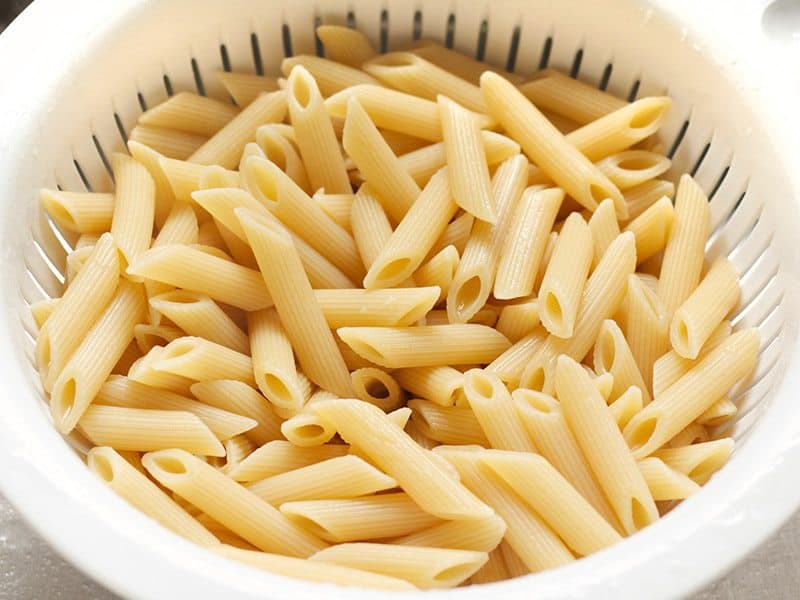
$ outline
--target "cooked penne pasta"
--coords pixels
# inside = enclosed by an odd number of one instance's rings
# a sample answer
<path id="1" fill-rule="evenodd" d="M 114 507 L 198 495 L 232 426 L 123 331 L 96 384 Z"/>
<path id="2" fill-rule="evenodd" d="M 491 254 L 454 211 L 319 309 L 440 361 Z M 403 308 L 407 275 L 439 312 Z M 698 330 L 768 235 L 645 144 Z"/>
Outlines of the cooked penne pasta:
<path id="1" fill-rule="evenodd" d="M 251 385 L 255 383 L 252 360 L 249 356 L 203 338 L 191 336 L 184 336 L 169 343 L 163 350 L 153 365 L 154 370 L 175 374 L 196 381 L 204 381 L 222 379 L 233 379 L 242 381 Z"/>
<path id="2" fill-rule="evenodd" d="M 629 189 L 624 192 L 624 197 L 628 210 L 628 218 L 630 222 L 639 216 L 652 205 L 665 196 L 670 199 L 674 197 L 675 187 L 673 183 L 669 181 L 654 179 Z"/>
<path id="3" fill-rule="evenodd" d="M 254 482 L 330 459 L 346 455 L 349 450 L 349 446 L 342 444 L 333 444 L 305 447 L 296 446 L 290 442 L 283 440 L 275 440 L 266 443 L 244 459 L 228 475 L 237 481 L 246 482 Z"/>
<path id="4" fill-rule="evenodd" d="M 185 160 L 208 140 L 206 136 L 189 133 L 173 129 L 141 125 L 137 125 L 130 131 L 129 140 L 140 143 L 167 157 Z"/>
<path id="5" fill-rule="evenodd" d="M 458 251 L 455 246 L 449 245 L 444 248 L 414 272 L 413 279 L 416 284 L 420 286 L 435 286 L 440 289 L 440 293 L 436 301 L 437 304 L 446 298 L 450 287 L 457 271 L 459 262 L 459 256 Z"/>
<path id="6" fill-rule="evenodd" d="M 314 194 L 313 199 L 332 220 L 349 233 L 351 233 L 350 219 L 352 204 L 354 200 L 354 194 L 350 193 L 342 194 L 326 194 L 319 192 Z"/>
<path id="7" fill-rule="evenodd" d="M 386 412 L 392 411 L 402 407 L 404 399 L 404 393 L 397 381 L 389 374 L 379 369 L 368 367 L 352 371 L 351 378 L 356 397 L 377 406 Z"/>
<path id="8" fill-rule="evenodd" d="M 446 521 L 422 531 L 392 540 L 392 544 L 441 548 L 448 548 L 489 552 L 496 547 L 506 531 L 506 523 L 498 516 L 494 514 L 486 518 L 450 521 Z M 449 466 L 448 462 L 442 459 L 445 464 Z M 433 456 L 438 456 L 435 452 Z"/>
<path id="9" fill-rule="evenodd" d="M 510 304 L 505 306 L 501 309 L 500 314 L 495 326 L 497 330 L 508 338 L 512 343 L 516 343 L 525 336 L 532 332 L 540 323 L 538 299 L 533 299 L 514 304 Z"/>
<path id="10" fill-rule="evenodd" d="M 191 386 L 195 382 L 188 378 L 175 374 L 163 371 L 156 370 L 153 365 L 159 360 L 164 348 L 163 346 L 154 346 L 150 351 L 132 364 L 129 369 L 127 374 L 130 379 L 156 388 L 162 388 L 183 395 L 189 395 Z"/>
<path id="11" fill-rule="evenodd" d="M 155 185 L 149 173 L 140 163 L 128 156 L 120 153 L 115 153 L 112 157 L 112 168 L 116 185 L 112 220 L 110 231 L 119 250 L 123 268 L 130 264 L 137 256 L 149 247 L 151 240 L 154 224 L 155 198 Z"/>
<path id="12" fill-rule="evenodd" d="M 636 386 L 632 386 L 623 392 L 614 400 L 609 403 L 609 409 L 620 430 L 623 430 L 633 416 L 642 410 L 643 406 L 643 394 L 646 392 Z"/>
<path id="13" fill-rule="evenodd" d="M 577 79 L 569 77 L 551 69 L 542 71 L 533 80 L 519 86 L 520 92 L 541 110 L 548 110 L 581 124 L 589 123 L 625 106 L 627 102 Z"/>
<path id="14" fill-rule="evenodd" d="M 648 457 L 637 462 L 640 471 L 644 477 L 650 491 L 655 501 L 676 500 L 682 500 L 700 490 L 700 486 L 684 474 L 670 467 L 662 459 L 655 457 Z"/>
<path id="15" fill-rule="evenodd" d="M 393 371 L 392 375 L 402 387 L 414 395 L 444 407 L 453 406 L 456 402 L 457 398 L 463 394 L 463 374 L 454 368 L 446 366 L 434 366 L 432 367 L 419 367 L 399 369 Z"/>
<path id="16" fill-rule="evenodd" d="M 166 128 L 209 137 L 215 134 L 232 120 L 239 112 L 237 108 L 224 102 L 189 92 L 179 92 L 166 100 L 143 113 L 139 118 L 138 123 L 143 126 Z"/>
<path id="17" fill-rule="evenodd" d="M 487 366 L 486 370 L 495 373 L 512 388 L 516 388 L 531 356 L 541 347 L 545 345 L 549 335 L 543 327 L 537 326 L 534 330 L 520 339 Z"/>
<path id="18" fill-rule="evenodd" d="M 594 249 L 592 263 L 592 267 L 596 266 L 602 256 L 616 237 L 620 234 L 620 230 L 614 209 L 613 203 L 609 198 L 602 201 L 588 219 L 588 225 L 591 233 Z"/>
<path id="19" fill-rule="evenodd" d="M 128 150 L 133 158 L 143 165 L 152 178 L 155 186 L 154 211 L 154 221 L 156 226 L 162 226 L 176 199 L 171 184 L 162 165 L 162 161 L 174 160 L 166 157 L 149 147 L 134 140 L 129 140 L 127 144 Z M 175 160 L 179 165 L 182 161 Z"/>
<path id="20" fill-rule="evenodd" d="M 654 456 L 660 459 L 668 466 L 685 475 L 701 486 L 705 484 L 715 472 L 726 463 L 734 448 L 734 441 L 730 438 L 703 442 L 681 447 L 665 448 L 655 452 Z"/>
<path id="21" fill-rule="evenodd" d="M 511 577 L 505 565 L 501 551 L 499 547 L 490 551 L 488 561 L 469 580 L 471 584 L 482 584 L 491 583 L 504 580 Z"/>
<path id="22" fill-rule="evenodd" d="M 609 398 L 612 402 L 618 398 L 631 386 L 636 386 L 640 390 L 644 404 L 648 404 L 651 400 L 649 392 L 634 356 L 622 331 L 615 321 L 608 319 L 602 322 L 594 348 L 593 359 L 594 368 L 598 374 L 609 373 L 613 376 L 613 386 Z"/>
<path id="23" fill-rule="evenodd" d="M 455 445 L 465 445 L 476 444 L 482 446 L 488 446 L 489 442 L 480 423 L 470 407 L 445 406 L 439 405 L 431 401 L 415 399 L 408 402 L 408 406 L 413 410 L 412 419 L 426 436 L 440 443 Z M 460 374 L 462 383 L 464 377 Z"/>
<path id="24" fill-rule="evenodd" d="M 372 290 L 353 289 L 341 290 L 316 290 L 314 294 L 329 327 L 333 329 L 349 326 L 382 326 L 393 327 L 410 326 L 423 318 L 434 306 L 441 294 L 441 290 L 436 286 L 428 287 L 376 289 Z"/>
<path id="25" fill-rule="evenodd" d="M 447 226 L 426 257 L 429 261 L 435 255 L 449 245 L 453 245 L 460 254 L 464 253 L 474 222 L 474 217 L 468 213 L 464 212 L 462 214 L 454 218 Z"/>
<path id="26" fill-rule="evenodd" d="M 42 206 L 47 213 L 58 225 L 67 230 L 76 233 L 100 233 L 110 230 L 115 202 L 113 193 L 93 193 L 89 192 L 81 193 L 66 192 L 59 190 L 42 189 L 39 196 Z"/>
<path id="27" fill-rule="evenodd" d="M 316 28 L 316 34 L 324 46 L 327 58 L 338 63 L 347 65 L 358 69 L 364 63 L 377 54 L 371 43 L 364 33 L 351 28 L 334 25 L 321 25 Z"/>
<path id="28" fill-rule="evenodd" d="M 295 181 L 297 185 L 307 193 L 312 192 L 306 169 L 293 141 L 289 140 L 282 132 L 279 124 L 269 124 L 259 127 L 256 133 L 256 142 L 268 160 L 276 165 Z"/>
<path id="29" fill-rule="evenodd" d="M 697 419 L 698 424 L 713 427 L 727 421 L 738 412 L 738 407 L 732 401 L 727 398 L 722 398 L 716 402 Z"/>
<path id="30" fill-rule="evenodd" d="M 321 57 L 306 55 L 297 55 L 283 59 L 281 66 L 281 71 L 288 79 L 294 69 L 300 66 L 310 74 L 316 82 L 322 95 L 327 97 L 347 88 L 366 84 L 379 85 L 377 80 L 361 69 L 351 67 Z"/>
<path id="31" fill-rule="evenodd" d="M 665 196 L 653 204 L 634 219 L 629 222 L 624 230 L 633 232 L 636 239 L 637 263 L 640 264 L 656 255 L 665 247 L 672 223 L 674 211 L 671 201 Z"/>
<path id="32" fill-rule="evenodd" d="M 597 162 L 596 166 L 622 191 L 629 189 L 659 176 L 669 169 L 671 165 L 671 160 L 662 154 L 644 150 L 628 150 L 607 157 Z"/>
<path id="33" fill-rule="evenodd" d="M 240 107 L 244 107 L 248 105 L 260 95 L 264 92 L 270 92 L 278 90 L 279 88 L 276 78 L 245 73 L 229 72 L 218 72 L 217 75 L 220 81 L 236 104 Z"/>

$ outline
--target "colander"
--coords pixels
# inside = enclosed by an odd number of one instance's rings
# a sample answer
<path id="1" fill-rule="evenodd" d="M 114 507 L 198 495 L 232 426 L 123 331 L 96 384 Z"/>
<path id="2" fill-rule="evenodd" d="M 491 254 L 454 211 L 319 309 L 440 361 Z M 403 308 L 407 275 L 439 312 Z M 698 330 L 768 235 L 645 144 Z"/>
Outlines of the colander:
<path id="1" fill-rule="evenodd" d="M 226 0 L 37 0 L 0 38 L 0 156 L 1 304 L 0 489 L 40 533 L 73 563 L 115 591 L 131 597 L 252 598 L 378 598 L 389 594 L 308 583 L 263 573 L 219 558 L 169 533 L 116 497 L 81 463 L 80 440 L 65 440 L 54 431 L 33 362 L 35 328 L 28 309 L 31 302 L 59 294 L 71 242 L 41 211 L 36 200 L 39 187 L 102 191 L 111 189 L 109 154 L 121 149 L 140 112 L 183 89 L 226 98 L 214 74 L 222 69 L 275 74 L 284 55 L 322 52 L 313 32 L 318 23 L 347 23 L 365 31 L 380 50 L 394 49 L 418 37 L 432 38 L 490 63 L 524 73 L 553 66 L 629 99 L 666 92 L 676 103 L 660 137 L 673 161 L 672 176 L 690 171 L 711 198 L 712 234 L 706 251 L 709 259 L 725 253 L 741 272 L 742 298 L 733 318 L 736 327 L 759 327 L 763 346 L 755 375 L 732 394 L 740 409 L 736 419 L 714 433 L 735 436 L 738 448 L 727 466 L 700 492 L 652 526 L 612 548 L 565 567 L 504 582 L 433 593 L 466 599 L 499 595 L 505 598 L 671 598 L 683 596 L 722 574 L 773 531 L 800 505 L 800 486 L 793 483 L 800 464 L 800 373 L 797 347 L 799 246 L 798 191 L 800 159 L 794 90 L 760 26 L 765 2 L 589 0 L 347 0 Z M 770 16 L 776 32 L 793 32 L 792 24 Z"/>

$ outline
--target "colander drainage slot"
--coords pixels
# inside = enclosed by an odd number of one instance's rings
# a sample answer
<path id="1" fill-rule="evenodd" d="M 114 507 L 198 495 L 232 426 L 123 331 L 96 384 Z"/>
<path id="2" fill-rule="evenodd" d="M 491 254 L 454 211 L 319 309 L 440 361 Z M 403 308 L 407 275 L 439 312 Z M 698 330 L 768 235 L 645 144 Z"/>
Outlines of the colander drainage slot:
<path id="1" fill-rule="evenodd" d="M 288 24 L 284 23 L 282 26 L 282 35 L 283 49 L 285 57 L 289 57 L 293 56 L 293 52 L 291 34 L 290 28 Z"/>
<path id="2" fill-rule="evenodd" d="M 114 118 L 116 125 L 124 146 L 127 146 L 128 136 L 121 118 L 118 113 L 114 112 Z"/>
<path id="3" fill-rule="evenodd" d="M 579 74 L 584 52 L 582 48 L 577 50 L 574 56 L 573 62 L 571 66 L 569 75 L 573 78 L 577 78 Z"/>
<path id="4" fill-rule="evenodd" d="M 250 42 L 255 71 L 257 75 L 264 76 L 264 71 L 262 59 L 260 50 L 260 46 L 258 37 L 256 33 L 251 33 L 250 38 Z M 284 49 L 285 47 L 285 41 L 284 43 Z"/>
<path id="5" fill-rule="evenodd" d="M 481 23 L 476 47 L 475 58 L 480 61 L 483 61 L 485 56 L 487 40 L 488 38 L 488 21 L 484 19 Z"/>
<path id="6" fill-rule="evenodd" d="M 672 159 L 677 151 L 684 138 L 690 124 L 690 120 L 685 120 L 680 129 L 676 137 L 667 154 L 668 158 Z"/>
<path id="7" fill-rule="evenodd" d="M 199 68 L 196 58 L 191 58 L 191 66 L 196 87 L 197 91 L 200 96 L 206 96 L 205 88 Z"/>
<path id="8" fill-rule="evenodd" d="M 222 65 L 225 72 L 232 72 L 232 69 L 228 52 L 227 47 L 224 43 L 219 46 L 220 56 Z"/>
<path id="9" fill-rule="evenodd" d="M 456 23 L 456 17 L 454 13 L 450 13 L 447 20 L 446 27 L 445 41 L 444 43 L 446 47 L 452 49 L 454 44 L 455 29 Z"/>
<path id="10" fill-rule="evenodd" d="M 548 36 L 545 41 L 543 45 L 542 51 L 539 63 L 539 70 L 546 69 L 549 63 L 550 56 L 552 49 L 553 44 L 553 40 L 552 36 Z"/>
<path id="11" fill-rule="evenodd" d="M 613 70 L 613 66 L 610 62 L 605 67 L 599 83 L 598 88 L 603 91 L 607 89 Z"/>
<path id="12" fill-rule="evenodd" d="M 325 52 L 324 47 L 320 38 L 316 33 L 318 27 L 322 24 L 322 20 L 320 16 L 316 15 L 314 19 L 314 32 L 315 52 L 318 57 L 325 57 Z"/>
<path id="13" fill-rule="evenodd" d="M 73 164 L 80 179 L 85 187 L 86 191 L 90 192 L 94 191 L 89 181 L 80 165 L 76 159 L 73 159 Z"/>
<path id="14" fill-rule="evenodd" d="M 385 54 L 388 50 L 389 17 L 389 12 L 385 9 L 380 12 L 379 45 L 379 51 Z"/>
<path id="15" fill-rule="evenodd" d="M 93 133 L 92 138 L 93 144 L 105 169 L 107 171 L 113 182 L 114 178 L 112 169 L 105 152 L 97 138 Z"/>
<path id="16" fill-rule="evenodd" d="M 170 97 L 174 95 L 173 87 L 170 79 L 168 75 L 164 73 L 163 77 L 163 81 L 165 89 L 167 93 Z"/>
<path id="17" fill-rule="evenodd" d="M 513 30 L 509 48 L 508 56 L 506 64 L 506 70 L 510 72 L 514 72 L 518 53 L 521 35 L 521 29 L 519 25 L 516 25 Z"/>
<path id="18" fill-rule="evenodd" d="M 416 10 L 414 14 L 413 19 L 412 39 L 417 40 L 421 39 L 422 33 L 422 13 L 420 10 Z"/>

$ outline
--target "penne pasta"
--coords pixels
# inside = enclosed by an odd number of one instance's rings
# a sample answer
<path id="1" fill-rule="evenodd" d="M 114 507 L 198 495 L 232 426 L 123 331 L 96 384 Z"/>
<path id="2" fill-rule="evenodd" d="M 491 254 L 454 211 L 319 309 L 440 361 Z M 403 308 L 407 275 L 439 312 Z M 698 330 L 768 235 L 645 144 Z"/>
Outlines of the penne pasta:
<path id="1" fill-rule="evenodd" d="M 437 286 L 428 287 L 379 289 L 371 290 L 354 289 L 340 290 L 316 290 L 314 294 L 329 327 L 333 329 L 348 326 L 379 326 L 394 327 L 409 326 L 423 318 L 433 307 L 442 292 Z"/>
<path id="2" fill-rule="evenodd" d="M 349 193 L 343 194 L 324 194 L 319 192 L 314 194 L 313 199 L 332 220 L 349 233 L 351 233 L 350 217 L 354 194 Z"/>
<path id="3" fill-rule="evenodd" d="M 112 221 L 110 231 L 119 250 L 123 268 L 130 264 L 137 256 L 149 247 L 154 225 L 155 197 L 155 185 L 152 178 L 144 167 L 134 159 L 116 152 L 112 157 L 112 169 L 116 186 Z"/>
<path id="4" fill-rule="evenodd" d="M 539 325 L 540 321 L 538 300 L 534 299 L 514 304 L 510 304 L 505 306 L 501 309 L 499 317 L 494 327 L 514 344 L 530 333 Z"/>
<path id="5" fill-rule="evenodd" d="M 624 192 L 624 197 L 628 210 L 628 219 L 631 221 L 639 216 L 652 205 L 665 196 L 670 199 L 674 197 L 675 190 L 675 186 L 672 182 L 658 179 L 654 179 L 629 189 Z"/>
<path id="6" fill-rule="evenodd" d="M 397 369 L 391 374 L 400 385 L 414 395 L 432 402 L 440 406 L 446 407 L 453 406 L 459 396 L 463 395 L 463 374 L 454 368 L 446 366 L 435 366 L 431 367 L 420 367 Z"/>
<path id="7" fill-rule="evenodd" d="M 260 95 L 264 92 L 272 92 L 279 89 L 276 78 L 245 73 L 229 72 L 218 72 L 217 77 L 230 95 L 233 100 L 238 106 L 243 107 L 247 106 Z"/>
<path id="8" fill-rule="evenodd" d="M 665 247 L 672 223 L 674 213 L 672 202 L 665 196 L 656 202 L 627 224 L 625 230 L 633 233 L 636 239 L 637 264 L 641 264 L 659 253 Z"/>
<path id="9" fill-rule="evenodd" d="M 346 455 L 349 450 L 349 446 L 342 444 L 332 444 L 304 447 L 296 446 L 290 442 L 283 440 L 273 440 L 265 444 L 241 461 L 237 467 L 229 472 L 229 476 L 238 481 L 245 482 L 253 482 L 298 469 L 330 459 Z"/>
<path id="10" fill-rule="evenodd" d="M 670 159 L 659 153 L 643 150 L 628 150 L 603 158 L 595 164 L 605 176 L 622 191 L 632 188 L 640 184 L 653 179 L 667 171 L 671 165 Z"/>
<path id="11" fill-rule="evenodd" d="M 581 124 L 589 123 L 625 106 L 627 102 L 577 79 L 572 78 L 548 68 L 532 80 L 519 86 L 520 92 L 541 110 L 548 110 Z"/>
<path id="12" fill-rule="evenodd" d="M 362 70 L 338 63 L 328 59 L 309 55 L 297 55 L 283 59 L 281 66 L 281 71 L 286 78 L 290 77 L 293 70 L 299 66 L 308 72 L 316 81 L 322 96 L 327 97 L 347 88 L 360 85 L 378 85 L 378 81 Z"/>
<path id="13" fill-rule="evenodd" d="M 697 419 L 697 423 L 701 425 L 713 427 L 721 424 L 727 421 L 738 412 L 738 407 L 730 400 L 726 398 L 722 398 L 716 402 Z"/>
<path id="14" fill-rule="evenodd" d="M 166 128 L 208 137 L 212 136 L 230 122 L 240 112 L 237 108 L 227 103 L 207 97 L 184 91 L 171 96 L 165 101 L 149 109 L 139 117 L 138 124 L 142 126 Z"/>
<path id="15" fill-rule="evenodd" d="M 620 230 L 614 209 L 613 203 L 610 199 L 606 199 L 599 204 L 597 210 L 588 218 L 588 226 L 592 238 L 594 249 L 592 263 L 592 267 L 596 266 L 602 256 L 616 237 L 620 234 Z M 637 245 L 637 259 L 639 258 Z"/>
<path id="16" fill-rule="evenodd" d="M 488 446 L 489 442 L 481 424 L 470 407 L 445 406 L 439 405 L 431 401 L 416 399 L 409 401 L 408 406 L 413 410 L 412 420 L 426 436 L 442 444 L 461 445 L 467 445 L 474 444 L 482 446 Z M 462 382 L 464 376 L 459 373 Z"/>
<path id="17" fill-rule="evenodd" d="M 130 131 L 129 140 L 140 143 L 167 157 L 185 160 L 208 140 L 206 136 L 189 133 L 173 129 L 141 125 L 137 125 Z"/>
<path id="18" fill-rule="evenodd" d="M 669 467 L 685 475 L 699 485 L 705 484 L 715 472 L 726 463 L 734 448 L 734 441 L 730 438 L 703 442 L 681 447 L 666 448 L 659 450 L 653 456 L 660 459 Z"/>
<path id="19" fill-rule="evenodd" d="M 110 230 L 115 202 L 113 193 L 77 193 L 43 189 L 39 196 L 42 207 L 53 220 L 61 227 L 69 231 L 77 233 L 100 233 Z"/>
<path id="20" fill-rule="evenodd" d="M 466 55 L 436 43 L 426 41 L 423 45 L 413 49 L 410 52 L 475 85 L 479 83 L 480 76 L 485 70 L 499 73 L 514 83 L 518 83 L 524 80 L 523 76 L 498 69 L 484 62 L 472 58 Z"/>
<path id="21" fill-rule="evenodd" d="M 454 245 L 448 245 L 430 259 L 428 262 L 422 265 L 414 272 L 413 279 L 415 283 L 421 287 L 428 286 L 435 286 L 439 288 L 440 292 L 438 297 L 434 303 L 438 303 L 446 298 L 450 287 L 457 271 L 459 262 L 459 256 L 458 251 Z"/>
<path id="22" fill-rule="evenodd" d="M 194 383 L 191 379 L 175 374 L 163 371 L 155 370 L 154 365 L 159 359 L 165 347 L 160 346 L 154 346 L 150 351 L 132 364 L 129 369 L 127 375 L 132 380 L 156 388 L 160 388 L 183 395 L 188 395 L 190 391 L 190 387 Z"/>
<path id="23" fill-rule="evenodd" d="M 366 35 L 359 31 L 351 28 L 334 25 L 321 25 L 316 28 L 316 34 L 324 46 L 326 57 L 334 62 L 357 68 L 377 54 Z"/>
<path id="24" fill-rule="evenodd" d="M 174 160 L 163 156 L 151 148 L 134 140 L 129 140 L 127 144 L 128 150 L 132 157 L 142 165 L 143 165 L 152 178 L 155 186 L 154 211 L 154 221 L 157 226 L 162 226 L 176 199 L 169 179 L 162 165 L 162 161 Z M 174 162 L 181 164 L 182 160 Z"/>
<path id="25" fill-rule="evenodd" d="M 608 399 L 612 402 L 618 398 L 631 386 L 636 386 L 640 391 L 644 404 L 648 404 L 651 399 L 649 392 L 634 356 L 622 331 L 615 321 L 608 319 L 602 323 L 594 348 L 593 359 L 594 367 L 598 374 L 610 373 L 613 377 L 613 386 Z"/>
<path id="26" fill-rule="evenodd" d="M 377 406 L 386 412 L 392 411 L 402 407 L 404 399 L 403 390 L 395 379 L 387 373 L 377 368 L 366 367 L 352 372 L 351 377 L 355 395 L 359 399 Z"/>
<path id="27" fill-rule="evenodd" d="M 649 457 L 638 461 L 638 466 L 655 501 L 678 500 L 685 499 L 701 489 L 691 478 L 668 466 L 661 458 Z"/>
<path id="28" fill-rule="evenodd" d="M 502 539 L 506 529 L 506 525 L 502 518 L 494 514 L 486 518 L 450 521 L 445 521 L 429 528 L 391 541 L 392 544 L 440 548 L 448 548 L 489 552 L 495 548 Z M 449 466 L 448 461 L 443 463 Z M 432 456 L 438 456 L 435 452 Z"/>
<path id="29" fill-rule="evenodd" d="M 255 383 L 252 360 L 249 356 L 203 338 L 188 336 L 184 336 L 169 343 L 163 350 L 157 360 L 153 364 L 153 368 L 158 371 L 162 371 L 187 378 L 194 381 L 204 381 L 222 379 L 233 379 L 242 381 L 251 385 Z"/>
<path id="30" fill-rule="evenodd" d="M 643 406 L 643 394 L 646 392 L 635 386 L 631 386 L 617 397 L 616 399 L 609 403 L 609 409 L 620 430 L 624 428 L 634 415 L 641 411 Z"/>
<path id="31" fill-rule="evenodd" d="M 259 127 L 256 133 L 256 142 L 268 160 L 276 165 L 290 177 L 306 193 L 312 192 L 306 169 L 293 141 L 289 140 L 282 132 L 279 124 L 268 124 Z"/>

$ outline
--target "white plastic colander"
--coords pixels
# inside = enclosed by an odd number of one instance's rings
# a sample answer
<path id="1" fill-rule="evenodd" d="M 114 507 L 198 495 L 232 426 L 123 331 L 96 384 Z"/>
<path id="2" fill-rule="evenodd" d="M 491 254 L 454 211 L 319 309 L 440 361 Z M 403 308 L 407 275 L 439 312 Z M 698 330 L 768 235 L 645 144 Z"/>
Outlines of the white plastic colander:
<path id="1" fill-rule="evenodd" d="M 135 598 L 333 598 L 378 598 L 388 594 L 307 583 L 259 572 L 217 557 L 173 535 L 127 505 L 94 476 L 53 428 L 33 363 L 34 329 L 28 304 L 60 293 L 69 242 L 38 209 L 38 188 L 111 190 L 107 156 L 124 146 L 126 135 L 142 110 L 185 88 L 225 99 L 214 72 L 224 69 L 275 74 L 284 55 L 319 52 L 312 30 L 321 22 L 350 23 L 367 33 L 382 51 L 419 37 L 432 38 L 494 64 L 528 74 L 545 65 L 559 68 L 629 99 L 666 92 L 676 104 L 661 135 L 673 163 L 673 176 L 690 171 L 711 197 L 712 227 L 708 258 L 726 254 L 742 273 L 742 298 L 733 320 L 736 327 L 759 327 L 763 343 L 759 364 L 752 381 L 733 396 L 740 409 L 736 421 L 717 433 L 735 436 L 739 446 L 729 464 L 700 492 L 657 523 L 615 547 L 556 570 L 499 583 L 431 593 L 467 599 L 499 595 L 505 598 L 676 598 L 723 574 L 800 507 L 800 485 L 795 483 L 800 461 L 800 373 L 797 348 L 800 168 L 797 119 L 784 70 L 771 53 L 761 27 L 764 2 L 591 0 L 348 0 L 151 0 L 37 0 L 0 38 L 0 266 L 4 279 L 0 317 L 0 489 L 32 525 L 68 559 L 116 592 Z M 779 18 L 775 31 L 793 31 Z"/>

